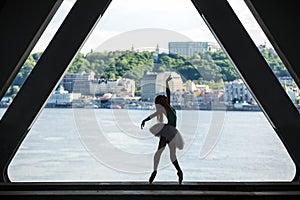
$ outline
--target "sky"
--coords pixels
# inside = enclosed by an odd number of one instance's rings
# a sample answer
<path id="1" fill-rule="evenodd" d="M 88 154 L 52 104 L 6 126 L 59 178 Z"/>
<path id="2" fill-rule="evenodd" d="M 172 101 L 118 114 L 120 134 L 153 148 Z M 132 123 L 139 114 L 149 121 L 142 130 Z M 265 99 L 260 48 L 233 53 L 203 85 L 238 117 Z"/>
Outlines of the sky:
<path id="1" fill-rule="evenodd" d="M 113 0 L 107 9 L 81 50 L 82 53 L 86 53 L 96 49 L 106 50 L 123 49 L 123 48 L 130 49 L 132 45 L 139 47 L 153 43 L 153 48 L 165 38 L 160 38 L 162 31 L 167 31 L 171 38 L 180 40 L 184 38 L 191 41 L 210 42 L 216 42 L 216 41 L 194 6 L 191 1 L 187 0 Z M 266 43 L 269 44 L 269 42 L 245 4 L 243 0 L 228 0 L 243 24 L 254 41 L 257 45 Z M 65 0 L 48 26 L 38 43 L 33 50 L 33 52 L 39 52 L 44 50 L 52 38 L 65 17 L 76 0 Z M 156 32 L 155 36 L 151 37 L 141 34 L 137 35 L 142 30 L 150 30 Z M 108 45 L 120 40 L 121 38 L 128 41 L 119 46 Z M 134 44 L 138 36 L 139 41 Z M 147 39 L 148 43 L 141 43 Z M 160 44 L 166 49 L 165 44 Z"/>

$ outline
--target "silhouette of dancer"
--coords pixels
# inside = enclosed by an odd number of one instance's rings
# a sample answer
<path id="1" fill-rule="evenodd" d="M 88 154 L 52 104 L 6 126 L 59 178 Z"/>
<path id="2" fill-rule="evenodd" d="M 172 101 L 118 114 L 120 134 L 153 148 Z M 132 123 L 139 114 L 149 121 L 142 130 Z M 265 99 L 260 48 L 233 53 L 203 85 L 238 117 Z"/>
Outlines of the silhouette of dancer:
<path id="1" fill-rule="evenodd" d="M 166 81 L 166 92 L 167 96 L 162 95 L 158 95 L 155 99 L 156 112 L 155 112 L 143 120 L 141 124 L 141 130 L 145 126 L 145 122 L 156 117 L 159 122 L 150 128 L 150 131 L 156 136 L 160 137 L 158 148 L 154 156 L 154 169 L 149 179 L 149 182 L 152 183 L 157 173 L 157 170 L 161 155 L 165 148 L 167 143 L 170 151 L 170 158 L 177 171 L 178 179 L 179 184 L 181 184 L 183 179 L 183 173 L 179 165 L 176 155 L 176 147 L 182 150 L 183 146 L 183 141 L 181 136 L 179 132 L 176 128 L 176 122 L 177 118 L 175 109 L 170 105 L 170 91 L 168 82 L 172 79 L 170 74 Z M 165 124 L 163 123 L 163 114 L 167 117 L 169 123 Z"/>

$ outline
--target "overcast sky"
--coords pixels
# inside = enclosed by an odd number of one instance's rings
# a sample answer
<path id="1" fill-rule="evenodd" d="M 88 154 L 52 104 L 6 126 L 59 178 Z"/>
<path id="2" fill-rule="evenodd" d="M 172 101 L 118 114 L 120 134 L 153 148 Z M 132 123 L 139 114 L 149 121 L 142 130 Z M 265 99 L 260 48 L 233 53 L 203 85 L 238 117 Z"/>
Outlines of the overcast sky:
<path id="1" fill-rule="evenodd" d="M 86 53 L 97 48 L 109 40 L 112 41 L 122 34 L 132 31 L 146 29 L 164 29 L 188 38 L 193 41 L 202 41 L 215 42 L 214 38 L 190 0 L 112 0 L 112 2 L 81 50 L 81 52 Z M 266 38 L 248 9 L 243 0 L 228 0 L 234 10 L 238 10 L 237 14 L 257 45 L 261 44 L 268 43 Z M 48 44 L 75 1 L 73 0 L 65 0 L 44 33 L 33 51 L 34 52 L 43 51 Z"/>

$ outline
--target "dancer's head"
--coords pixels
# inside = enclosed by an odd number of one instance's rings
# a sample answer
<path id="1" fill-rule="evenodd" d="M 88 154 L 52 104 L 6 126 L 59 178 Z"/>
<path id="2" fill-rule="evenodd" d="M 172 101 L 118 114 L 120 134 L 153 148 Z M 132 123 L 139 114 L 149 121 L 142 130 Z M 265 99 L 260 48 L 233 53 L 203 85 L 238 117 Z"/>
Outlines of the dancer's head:
<path id="1" fill-rule="evenodd" d="M 157 117 L 157 119 L 159 122 L 163 122 L 163 117 L 162 113 L 165 113 L 166 115 L 169 106 L 168 101 L 166 96 L 162 95 L 158 95 L 157 97 L 156 95 L 155 102 L 156 110 L 159 111 L 160 111 L 160 113 Z"/>
<path id="2" fill-rule="evenodd" d="M 166 108 L 166 107 L 168 104 L 167 97 L 164 95 L 158 95 L 157 97 L 156 95 L 155 102 L 156 106 L 158 104 Z"/>

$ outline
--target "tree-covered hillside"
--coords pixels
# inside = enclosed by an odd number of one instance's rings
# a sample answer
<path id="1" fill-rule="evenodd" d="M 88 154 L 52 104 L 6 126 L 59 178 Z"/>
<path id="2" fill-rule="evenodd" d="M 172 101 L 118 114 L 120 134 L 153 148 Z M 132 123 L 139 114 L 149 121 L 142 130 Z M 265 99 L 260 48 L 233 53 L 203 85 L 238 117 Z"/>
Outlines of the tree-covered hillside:
<path id="1" fill-rule="evenodd" d="M 91 52 L 86 55 L 79 53 L 74 60 L 67 73 L 88 72 L 94 72 L 96 77 L 96 78 L 113 79 L 121 77 L 130 78 L 135 80 L 138 88 L 141 79 L 147 71 L 161 72 L 168 71 L 175 71 L 180 74 L 184 81 L 189 80 L 200 83 L 207 82 L 231 81 L 239 78 L 239 76 L 224 52 L 221 49 L 220 51 L 212 52 L 209 51 L 197 53 L 190 57 L 179 55 L 171 55 L 164 53 L 159 54 L 157 60 L 154 62 L 154 56 L 157 56 L 155 52 L 150 52 L 146 51 L 140 52 L 124 51 L 102 52 Z M 13 97 L 20 88 L 35 65 L 42 53 L 35 53 L 30 55 L 17 75 L 17 76 L 11 85 L 6 95 Z M 283 64 L 277 55 L 266 50 L 263 50 L 262 53 L 277 77 L 287 76 L 288 74 Z"/>
<path id="2" fill-rule="evenodd" d="M 223 51 L 213 52 L 203 52 L 196 54 L 191 57 L 183 56 L 175 54 L 171 55 L 164 53 L 158 55 L 158 59 L 155 63 L 153 58 L 156 52 L 143 51 L 143 52 L 120 51 L 115 52 L 99 53 L 100 52 L 90 53 L 86 55 L 80 54 L 78 55 L 68 71 L 68 73 L 75 73 L 83 71 L 88 72 L 94 71 L 97 78 L 112 79 L 122 77 L 131 78 L 138 81 L 142 78 L 147 71 L 161 72 L 168 71 L 175 71 L 180 74 L 184 80 L 192 80 L 197 81 L 201 80 L 210 81 L 212 80 L 217 81 L 221 79 L 225 81 L 231 81 L 239 77 L 238 75 L 225 55 Z"/>

